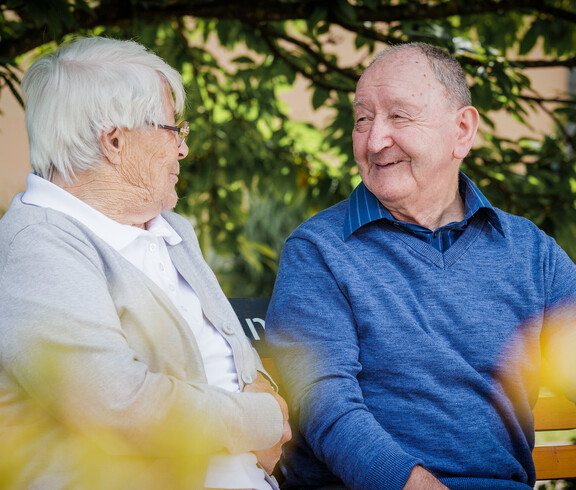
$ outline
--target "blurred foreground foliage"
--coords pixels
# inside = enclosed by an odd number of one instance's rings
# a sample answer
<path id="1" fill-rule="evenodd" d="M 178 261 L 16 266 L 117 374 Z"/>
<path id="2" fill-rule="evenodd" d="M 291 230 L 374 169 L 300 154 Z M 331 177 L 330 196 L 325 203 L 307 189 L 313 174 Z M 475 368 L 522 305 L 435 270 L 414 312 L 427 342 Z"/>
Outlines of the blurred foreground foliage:
<path id="1" fill-rule="evenodd" d="M 576 0 L 472 0 L 467 2 L 359 0 L 196 1 L 174 0 L 128 1 L 0 0 L 0 81 L 19 97 L 19 66 L 55 48 L 56 44 L 73 36 L 95 34 L 139 41 L 151 48 L 182 73 L 189 96 L 185 118 L 191 122 L 190 154 L 182 163 L 177 211 L 192 218 L 209 262 L 214 267 L 228 296 L 266 296 L 271 293 L 283 241 L 300 222 L 322 209 L 346 198 L 359 180 L 352 154 L 351 131 L 353 122 L 351 101 L 356 81 L 374 52 L 391 43 L 422 41 L 446 48 L 460 60 L 470 80 L 474 103 L 481 113 L 486 131 L 463 168 L 497 207 L 529 218 L 554 237 L 576 259 L 576 164 L 574 159 L 576 108 L 575 94 L 538 94 L 531 86 L 526 69 L 576 66 Z M 506 111 L 526 127 L 526 134 L 538 134 L 539 128 L 528 127 L 528 116 L 537 108 L 546 113 L 555 129 L 539 137 L 508 139 L 493 135 L 493 117 L 497 111 Z M 295 120 L 284 95 L 304 80 L 310 86 L 308 103 L 318 112 L 320 124 Z"/>

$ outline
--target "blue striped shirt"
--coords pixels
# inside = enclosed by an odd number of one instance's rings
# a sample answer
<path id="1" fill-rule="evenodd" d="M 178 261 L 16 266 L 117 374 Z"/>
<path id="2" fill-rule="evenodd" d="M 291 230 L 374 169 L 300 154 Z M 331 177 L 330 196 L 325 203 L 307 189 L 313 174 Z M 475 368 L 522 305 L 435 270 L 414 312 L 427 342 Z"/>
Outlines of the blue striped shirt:
<path id="1" fill-rule="evenodd" d="M 342 236 L 345 240 L 357 230 L 370 222 L 383 219 L 408 232 L 434 247 L 441 252 L 445 252 L 462 234 L 472 216 L 481 211 L 493 227 L 504 236 L 500 221 L 494 209 L 487 199 L 466 175 L 460 172 L 459 179 L 459 190 L 465 205 L 465 216 L 462 221 L 449 223 L 435 230 L 431 230 L 420 225 L 397 220 L 361 182 L 352 193 L 348 201 Z"/>

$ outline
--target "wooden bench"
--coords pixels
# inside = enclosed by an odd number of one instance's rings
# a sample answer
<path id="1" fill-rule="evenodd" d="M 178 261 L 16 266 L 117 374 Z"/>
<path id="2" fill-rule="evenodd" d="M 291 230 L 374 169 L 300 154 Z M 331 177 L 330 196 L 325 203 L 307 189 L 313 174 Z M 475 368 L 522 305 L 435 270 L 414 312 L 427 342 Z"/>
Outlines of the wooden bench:
<path id="1" fill-rule="evenodd" d="M 533 451 L 533 457 L 536 468 L 537 480 L 576 478 L 576 445 L 573 441 L 572 444 L 563 444 L 543 445 L 535 447 Z M 545 431 L 570 430 L 576 429 L 576 405 L 564 397 L 556 396 L 540 396 L 533 410 L 535 421 L 535 428 L 536 432 Z"/>
<path id="2" fill-rule="evenodd" d="M 278 381 L 279 377 L 272 358 L 265 341 L 265 316 L 270 298 L 231 298 L 230 301 L 246 333 L 259 353 L 265 368 L 274 379 Z M 537 481 L 576 478 L 576 444 L 573 440 L 572 443 L 566 442 L 541 445 L 534 448 L 533 455 L 536 471 Z M 535 431 L 563 431 L 576 429 L 576 405 L 564 397 L 560 396 L 540 396 L 533 410 L 535 421 Z"/>

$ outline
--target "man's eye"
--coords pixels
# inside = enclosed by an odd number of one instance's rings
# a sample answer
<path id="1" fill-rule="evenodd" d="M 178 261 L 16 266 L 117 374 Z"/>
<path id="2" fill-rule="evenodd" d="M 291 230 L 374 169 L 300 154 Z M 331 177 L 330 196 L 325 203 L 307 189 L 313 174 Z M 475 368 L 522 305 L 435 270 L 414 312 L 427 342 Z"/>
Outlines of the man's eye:
<path id="1" fill-rule="evenodd" d="M 371 123 L 373 119 L 372 117 L 368 116 L 361 116 L 356 119 L 356 125 L 366 125 Z"/>
<path id="2" fill-rule="evenodd" d="M 361 117 L 356 120 L 355 125 L 354 127 L 356 131 L 364 131 L 369 129 L 370 125 L 370 119 L 367 117 Z"/>

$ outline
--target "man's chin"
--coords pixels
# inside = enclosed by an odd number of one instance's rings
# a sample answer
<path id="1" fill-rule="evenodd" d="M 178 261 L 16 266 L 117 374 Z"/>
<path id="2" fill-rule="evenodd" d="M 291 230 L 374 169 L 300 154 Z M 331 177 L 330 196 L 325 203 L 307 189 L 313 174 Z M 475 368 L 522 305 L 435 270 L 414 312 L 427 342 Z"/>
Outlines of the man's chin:
<path id="1" fill-rule="evenodd" d="M 388 205 L 385 203 L 391 204 L 405 198 L 409 195 L 411 190 L 409 186 L 399 181 L 395 182 L 395 179 L 388 179 L 384 182 L 375 182 L 370 185 L 365 185 L 378 199 L 384 206 Z"/>

